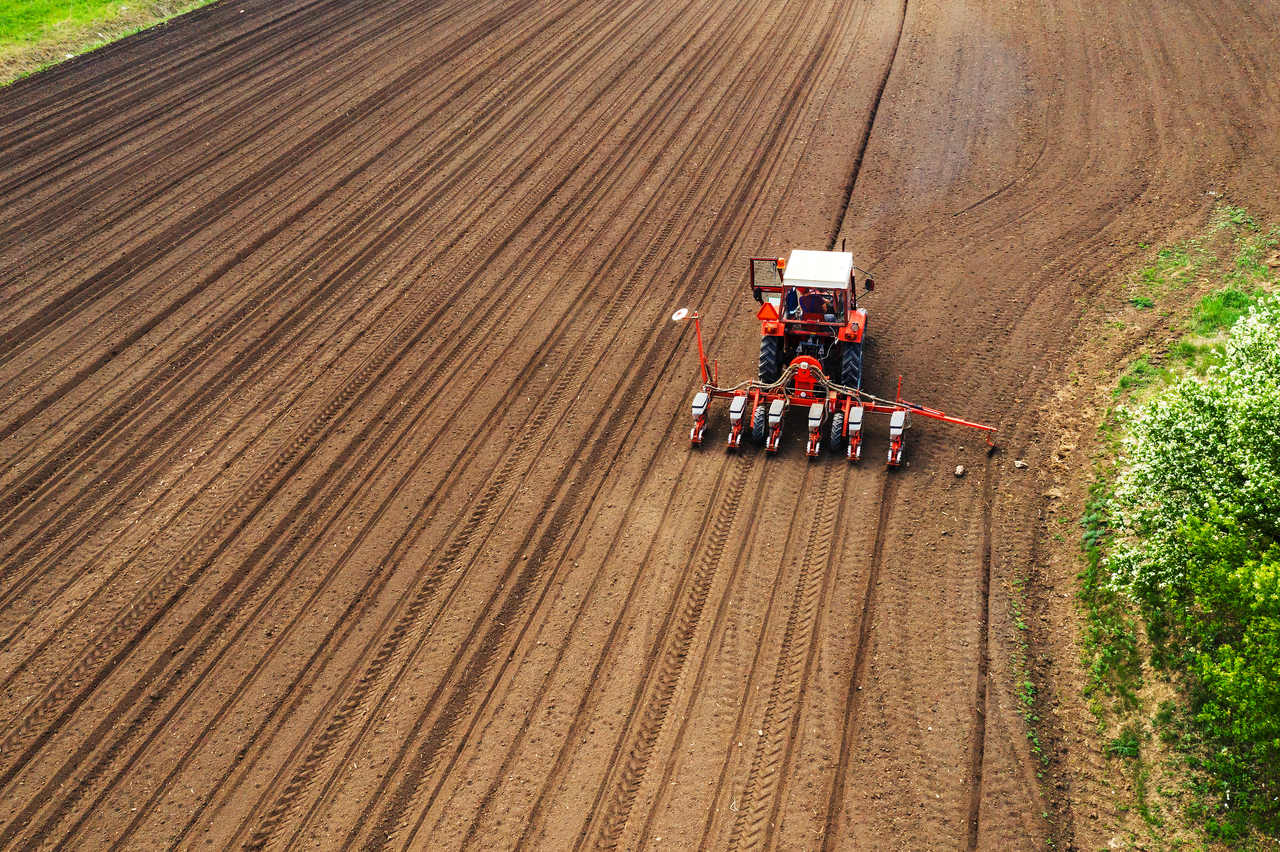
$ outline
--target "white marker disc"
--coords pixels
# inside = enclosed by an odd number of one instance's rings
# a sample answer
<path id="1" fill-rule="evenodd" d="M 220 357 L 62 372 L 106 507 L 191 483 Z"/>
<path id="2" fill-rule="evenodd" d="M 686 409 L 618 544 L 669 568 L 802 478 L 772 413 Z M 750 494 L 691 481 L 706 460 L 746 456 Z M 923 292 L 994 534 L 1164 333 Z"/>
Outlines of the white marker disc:
<path id="1" fill-rule="evenodd" d="M 672 321 L 677 322 L 681 321 L 689 315 L 689 310 L 686 308 L 680 308 L 672 316 Z"/>

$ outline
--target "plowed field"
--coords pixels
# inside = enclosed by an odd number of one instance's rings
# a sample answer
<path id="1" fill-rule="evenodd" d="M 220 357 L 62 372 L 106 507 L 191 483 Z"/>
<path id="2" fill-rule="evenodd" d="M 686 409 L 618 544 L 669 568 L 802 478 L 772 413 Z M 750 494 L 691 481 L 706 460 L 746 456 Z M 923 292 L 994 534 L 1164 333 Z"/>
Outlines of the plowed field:
<path id="1" fill-rule="evenodd" d="M 1057 446 L 1040 417 L 1076 344 L 1080 305 L 1147 240 L 1184 231 L 1224 195 L 1273 210 L 1280 152 L 1280 5 L 1273 0 L 1017 1 L 835 0 L 250 0 L 222 3 L 0 91 L 0 846 L 185 847 L 1025 848 L 1093 842 L 1091 822 L 1039 782 L 1009 673 L 1008 577 L 1035 573 L 1043 499 L 1034 474 Z M 1002 453 L 988 459 L 978 434 L 923 420 L 910 432 L 909 467 L 885 471 L 883 425 L 870 431 L 865 462 L 807 458 L 796 426 L 778 456 L 722 453 L 720 420 L 700 451 L 688 449 L 688 404 L 697 381 L 691 328 L 667 321 L 675 307 L 697 307 L 722 374 L 751 376 L 759 337 L 743 257 L 844 242 L 876 273 L 868 388 L 890 394 L 900 373 L 909 399 L 1000 425 Z"/>

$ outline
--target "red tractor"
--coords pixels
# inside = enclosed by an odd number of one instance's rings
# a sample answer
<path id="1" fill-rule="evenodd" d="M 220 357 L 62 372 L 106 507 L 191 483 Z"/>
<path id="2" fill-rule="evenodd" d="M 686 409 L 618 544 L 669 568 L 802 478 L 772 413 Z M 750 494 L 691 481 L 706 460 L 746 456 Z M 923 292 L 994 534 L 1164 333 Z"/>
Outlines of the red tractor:
<path id="1" fill-rule="evenodd" d="M 729 399 L 729 432 L 725 443 L 730 450 L 739 448 L 745 433 L 772 454 L 778 450 L 786 414 L 793 407 L 804 408 L 808 430 L 807 455 L 817 456 L 825 434 L 829 450 L 855 461 L 861 458 L 864 417 L 868 413 L 889 415 L 888 465 L 897 466 L 902 462 L 910 413 L 994 433 L 994 427 L 957 418 L 901 399 L 901 378 L 893 401 L 862 390 L 864 346 L 867 338 L 868 313 L 857 305 L 856 272 L 851 253 L 795 250 L 784 263 L 783 258 L 750 258 L 751 291 L 761 307 L 757 314 L 762 330 L 757 378 L 726 387 L 718 386 L 718 365 L 709 366 L 702 344 L 699 314 L 682 309 L 674 313 L 672 320 L 694 319 L 703 387 L 693 398 L 691 444 L 700 445 L 707 425 L 707 411 L 713 398 Z M 875 282 L 863 272 L 863 288 L 871 292 Z"/>
<path id="2" fill-rule="evenodd" d="M 867 310 L 858 307 L 853 257 L 851 253 L 803 250 L 793 250 L 786 262 L 781 258 L 750 258 L 752 296 L 763 305 L 757 315 L 763 325 L 757 377 L 764 383 L 776 382 L 784 367 L 799 355 L 809 356 L 820 362 L 826 375 L 836 383 L 853 388 L 861 388 L 863 354 L 868 318 Z M 869 292 L 874 286 L 873 279 L 864 277 L 864 286 Z"/>

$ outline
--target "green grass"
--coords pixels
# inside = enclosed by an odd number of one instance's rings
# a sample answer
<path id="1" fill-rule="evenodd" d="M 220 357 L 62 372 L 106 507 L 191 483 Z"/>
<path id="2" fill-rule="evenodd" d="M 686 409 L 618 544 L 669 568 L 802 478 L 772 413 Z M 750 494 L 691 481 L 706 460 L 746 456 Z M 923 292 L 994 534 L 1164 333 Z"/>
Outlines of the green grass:
<path id="1" fill-rule="evenodd" d="M 1258 290 L 1244 292 L 1231 286 L 1221 291 L 1205 296 L 1196 307 L 1192 319 L 1192 330 L 1198 335 L 1212 335 L 1230 327 L 1256 302 L 1262 291 Z"/>
<path id="2" fill-rule="evenodd" d="M 130 0 L 0 0 L 0 84 L 8 83 L 73 56 L 96 48 L 206 4 L 212 0 L 153 0 L 134 2 Z"/>
<path id="3" fill-rule="evenodd" d="M 1193 282 L 1201 275 L 1204 268 L 1212 259 L 1211 253 L 1206 249 L 1202 240 L 1194 239 L 1172 246 L 1159 249 L 1150 263 L 1139 272 L 1132 286 L 1135 293 L 1130 298 L 1130 303 L 1137 307 L 1145 308 L 1154 307 L 1154 297 L 1180 289 Z"/>
<path id="4" fill-rule="evenodd" d="M 1124 727 L 1118 736 L 1114 738 L 1108 743 L 1107 751 L 1110 756 L 1137 759 L 1140 755 L 1140 738 L 1136 724 L 1129 724 Z"/>
<path id="5" fill-rule="evenodd" d="M 1167 354 L 1140 355 L 1122 375 L 1112 393 L 1117 399 L 1134 397 L 1149 388 L 1160 388 L 1184 369 L 1202 375 L 1221 358 L 1221 336 L 1265 294 L 1276 289 L 1279 271 L 1274 265 L 1280 257 L 1280 226 L 1266 231 L 1245 210 L 1227 205 L 1214 212 L 1207 234 L 1155 251 L 1148 263 L 1128 282 L 1127 304 L 1144 311 L 1156 307 L 1156 298 L 1211 275 L 1226 286 L 1207 295 L 1194 305 L 1185 326 L 1186 334 L 1172 344 Z M 1123 331 L 1128 325 L 1119 319 L 1110 321 L 1110 327 Z"/>
<path id="6" fill-rule="evenodd" d="M 1119 378 L 1115 392 L 1117 396 L 1127 391 L 1134 391 L 1148 386 L 1156 379 L 1162 376 L 1164 371 L 1157 365 L 1152 363 L 1146 355 L 1142 355 L 1132 362 L 1127 372 Z"/>
<path id="7" fill-rule="evenodd" d="M 7 44 L 35 42 L 42 38 L 46 31 L 56 27 L 91 24 L 109 20 L 119 15 L 122 3 L 103 0 L 8 0 L 0 4 L 0 43 Z"/>
<path id="8" fill-rule="evenodd" d="M 1257 222 L 1244 208 L 1227 204 L 1223 204 L 1216 208 L 1211 219 L 1211 231 L 1215 233 L 1228 228 L 1234 228 L 1252 231 L 1257 231 L 1259 227 Z"/>

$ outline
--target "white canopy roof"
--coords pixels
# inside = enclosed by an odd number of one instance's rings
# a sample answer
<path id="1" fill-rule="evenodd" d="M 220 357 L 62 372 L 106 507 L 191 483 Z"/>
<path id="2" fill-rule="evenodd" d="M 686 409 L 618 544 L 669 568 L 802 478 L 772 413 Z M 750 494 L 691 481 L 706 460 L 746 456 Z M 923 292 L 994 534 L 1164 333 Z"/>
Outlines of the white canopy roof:
<path id="1" fill-rule="evenodd" d="M 791 250 L 784 272 L 784 284 L 789 287 L 811 287 L 825 289 L 849 289 L 853 265 L 853 253 L 804 250 Z"/>

